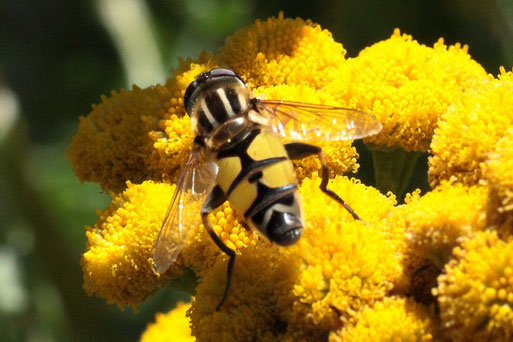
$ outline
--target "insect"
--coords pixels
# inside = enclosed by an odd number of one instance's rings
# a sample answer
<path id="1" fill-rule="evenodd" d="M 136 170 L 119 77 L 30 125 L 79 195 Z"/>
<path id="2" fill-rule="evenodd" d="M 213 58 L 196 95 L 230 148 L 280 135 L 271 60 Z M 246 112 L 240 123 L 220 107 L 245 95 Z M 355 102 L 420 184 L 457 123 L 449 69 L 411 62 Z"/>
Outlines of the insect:
<path id="1" fill-rule="evenodd" d="M 155 245 L 154 263 L 157 272 L 164 273 L 174 262 L 190 237 L 200 217 L 204 226 L 215 243 L 229 258 L 225 291 L 217 309 L 221 307 L 228 295 L 236 254 L 217 236 L 208 220 L 208 214 L 227 200 L 243 215 L 248 226 L 259 231 L 272 242 L 282 246 L 294 244 L 301 236 L 303 225 L 297 189 L 298 183 L 291 160 L 317 155 L 321 163 L 321 179 L 320 190 L 339 203 L 356 219 L 361 219 L 336 193 L 327 188 L 329 173 L 325 157 L 320 147 L 304 142 L 313 141 L 357 139 L 378 133 L 381 128 L 379 121 L 370 114 L 351 109 L 277 100 L 265 100 L 256 98 L 238 75 L 229 69 L 217 68 L 199 74 L 186 90 L 183 103 L 190 118 L 195 138 L 191 153 L 182 169 L 172 198 Z M 281 137 L 291 138 L 296 141 L 282 144 Z"/>

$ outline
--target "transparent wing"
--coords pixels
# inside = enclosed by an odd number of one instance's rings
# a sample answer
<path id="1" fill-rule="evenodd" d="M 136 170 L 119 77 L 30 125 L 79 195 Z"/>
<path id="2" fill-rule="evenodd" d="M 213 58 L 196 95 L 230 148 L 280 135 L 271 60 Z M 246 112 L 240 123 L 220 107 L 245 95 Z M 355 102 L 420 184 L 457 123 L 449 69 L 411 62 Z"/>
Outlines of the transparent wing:
<path id="1" fill-rule="evenodd" d="M 277 100 L 257 100 L 256 105 L 261 118 L 250 118 L 256 122 L 268 125 L 278 134 L 286 138 L 290 138 L 294 140 L 301 140 L 318 141 L 359 139 L 365 137 L 376 134 L 381 130 L 381 124 L 373 115 L 353 109 L 297 102 L 293 102 Z"/>
<path id="2" fill-rule="evenodd" d="M 196 147 L 191 153 L 186 163 L 183 167 L 181 173 L 177 182 L 175 191 L 172 198 L 155 244 L 154 260 L 155 268 L 158 273 L 162 273 L 166 272 L 176 259 L 188 241 L 194 234 L 195 229 L 198 225 L 200 218 L 200 210 L 204 200 L 214 186 L 217 173 L 217 165 L 212 162 L 202 162 L 199 151 Z"/>

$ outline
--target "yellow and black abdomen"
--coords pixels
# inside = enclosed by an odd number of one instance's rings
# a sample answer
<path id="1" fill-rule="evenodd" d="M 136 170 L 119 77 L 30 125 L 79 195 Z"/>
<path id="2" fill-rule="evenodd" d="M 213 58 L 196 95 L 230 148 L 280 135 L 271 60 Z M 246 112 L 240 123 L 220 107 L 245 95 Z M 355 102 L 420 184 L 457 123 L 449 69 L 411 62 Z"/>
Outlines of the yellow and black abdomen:
<path id="1" fill-rule="evenodd" d="M 249 226 L 257 229 L 272 241 L 282 245 L 290 245 L 298 240 L 302 231 L 302 224 L 300 208 L 297 192 L 297 179 L 291 162 L 279 137 L 265 128 L 260 127 L 254 129 L 235 144 L 218 152 L 217 159 L 219 170 L 216 182 L 226 195 L 231 204 L 235 206 L 238 211 L 243 214 Z"/>

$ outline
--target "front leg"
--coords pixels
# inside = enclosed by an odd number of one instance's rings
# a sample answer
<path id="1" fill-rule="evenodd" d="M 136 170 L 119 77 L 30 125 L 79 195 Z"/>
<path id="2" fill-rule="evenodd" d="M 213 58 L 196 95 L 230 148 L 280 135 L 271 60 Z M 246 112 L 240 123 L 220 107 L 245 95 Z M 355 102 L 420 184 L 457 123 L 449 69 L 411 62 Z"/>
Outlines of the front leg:
<path id="1" fill-rule="evenodd" d="M 227 282 L 223 296 L 220 302 L 216 308 L 216 311 L 220 309 L 227 297 L 231 281 L 233 269 L 235 261 L 235 251 L 226 246 L 213 229 L 209 221 L 208 220 L 208 216 L 211 211 L 216 208 L 223 204 L 227 199 L 226 195 L 218 185 L 216 185 L 208 196 L 203 205 L 201 211 L 201 215 L 203 224 L 212 239 L 221 250 L 230 257 L 227 268 Z"/>
<path id="2" fill-rule="evenodd" d="M 317 154 L 321 163 L 321 180 L 320 189 L 330 197 L 339 203 L 351 214 L 354 219 L 362 221 L 361 219 L 347 203 L 334 192 L 326 187 L 329 180 L 329 171 L 324 153 L 323 153 L 321 148 L 317 146 L 298 142 L 293 142 L 284 144 L 285 148 L 290 159 L 295 160 L 302 159 L 307 157 L 311 155 Z"/>

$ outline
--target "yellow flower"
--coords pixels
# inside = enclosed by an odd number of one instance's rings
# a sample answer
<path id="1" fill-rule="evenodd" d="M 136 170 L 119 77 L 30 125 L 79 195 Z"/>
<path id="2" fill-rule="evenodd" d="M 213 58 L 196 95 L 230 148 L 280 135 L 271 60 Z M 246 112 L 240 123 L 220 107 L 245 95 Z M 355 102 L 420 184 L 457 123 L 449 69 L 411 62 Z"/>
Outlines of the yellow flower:
<path id="1" fill-rule="evenodd" d="M 192 305 L 180 302 L 175 309 L 166 314 L 157 313 L 155 323 L 148 324 L 147 328 L 141 337 L 140 342 L 192 342 L 196 340 L 191 334 L 191 330 L 189 324 L 189 320 L 186 316 L 187 311 Z"/>
<path id="2" fill-rule="evenodd" d="M 330 32 L 326 30 L 322 30 L 320 26 L 309 21 L 305 21 L 299 18 L 294 19 L 284 18 L 281 11 L 277 18 L 273 17 L 263 22 L 257 20 L 254 24 L 240 30 L 226 39 L 225 45 L 221 48 L 218 58 L 220 64 L 228 66 L 245 78 L 251 88 L 256 88 L 262 86 L 268 87 L 274 85 L 306 85 L 315 89 L 322 89 L 332 82 L 337 81 L 335 72 L 345 60 L 345 51 L 341 44 L 335 42 Z"/>
<path id="3" fill-rule="evenodd" d="M 346 326 L 342 329 L 330 334 L 329 342 L 349 342 L 353 341 L 370 342 L 378 341 L 385 342 L 423 342 L 432 341 L 436 333 L 436 328 L 435 319 L 430 315 L 425 307 L 409 298 L 387 297 L 382 301 L 378 302 L 371 307 L 367 306 L 357 313 L 354 319 L 355 322 Z"/>
<path id="4" fill-rule="evenodd" d="M 394 284 L 403 281 L 403 271 L 401 265 L 402 251 L 398 242 L 403 240 L 403 231 L 394 230 L 394 223 L 387 220 L 395 202 L 395 198 L 382 196 L 377 190 L 349 180 L 344 177 L 336 177 L 327 186 L 341 196 L 365 222 L 355 220 L 337 203 L 328 197 L 320 194 L 318 187 L 320 180 L 315 174 L 313 179 L 305 179 L 300 189 L 305 209 L 305 229 L 303 238 L 291 249 L 296 249 L 303 260 L 293 292 L 297 299 L 293 303 L 290 321 L 301 325 L 330 330 L 338 328 L 342 322 L 348 319 L 361 307 L 381 299 L 393 288 Z"/>
<path id="5" fill-rule="evenodd" d="M 118 191 L 124 188 L 126 180 L 138 182 L 148 178 L 149 170 L 145 169 L 145 155 L 149 154 L 151 149 L 151 143 L 147 138 L 148 132 L 156 128 L 157 124 L 151 120 L 143 120 L 164 110 L 165 103 L 169 95 L 166 89 L 160 86 L 151 87 L 144 89 L 135 86 L 131 91 L 122 90 L 118 93 L 113 91 L 110 97 L 102 96 L 102 104 L 93 106 L 93 111 L 86 117 L 81 117 L 78 132 L 74 137 L 69 147 L 68 156 L 73 166 L 74 171 L 81 181 L 90 181 L 99 183 L 104 189 Z"/>
<path id="6" fill-rule="evenodd" d="M 222 338 L 237 340 L 257 339 L 261 340 L 285 339 L 302 333 L 305 340 L 316 340 L 330 329 L 340 327 L 343 319 L 349 317 L 359 308 L 384 297 L 402 277 L 401 254 L 394 241 L 402 239 L 387 220 L 396 198 L 382 196 L 376 190 L 338 176 L 328 184 L 329 188 L 341 195 L 368 224 L 355 221 L 342 206 L 323 194 L 319 188 L 320 180 L 315 173 L 313 179 L 306 178 L 300 187 L 305 211 L 305 222 L 304 235 L 295 246 L 284 248 L 261 242 L 240 250 L 235 265 L 230 293 L 219 313 L 215 311 L 225 287 L 227 257 L 221 254 L 211 270 L 203 272 L 191 313 L 194 335 L 201 339 L 217 340 Z"/>
<path id="7" fill-rule="evenodd" d="M 513 240 L 503 241 L 498 238 L 496 232 L 481 232 L 471 239 L 454 249 L 454 259 L 447 264 L 443 274 L 438 277 L 439 286 L 432 292 L 437 296 L 440 307 L 440 315 L 444 327 L 451 338 L 457 341 L 510 341 L 513 337 L 513 269 L 512 265 L 513 255 Z"/>
<path id="8" fill-rule="evenodd" d="M 258 20 L 252 25 L 238 31 L 227 39 L 217 58 L 220 65 L 228 66 L 241 75 L 256 95 L 263 96 L 267 99 L 274 99 L 340 106 L 346 104 L 341 99 L 341 89 L 347 89 L 347 77 L 339 77 L 345 60 L 345 51 L 341 44 L 335 42 L 329 31 L 321 29 L 319 25 L 298 18 L 294 19 L 284 18 L 281 12 L 277 18 L 269 18 L 265 23 Z M 356 149 L 351 146 L 351 141 L 319 142 L 326 155 L 328 164 L 333 175 L 351 171 L 356 172 L 358 168 Z M 315 156 L 295 163 L 297 167 L 299 180 L 319 170 L 320 164 Z"/>
<path id="9" fill-rule="evenodd" d="M 463 237 L 467 237 L 478 231 L 485 229 L 487 223 L 485 209 L 488 197 L 488 191 L 487 187 L 474 186 L 470 187 L 459 184 L 452 184 L 444 181 L 440 186 L 420 197 L 419 192 L 415 192 L 406 198 L 406 204 L 400 209 L 400 213 L 404 220 L 409 238 L 408 243 L 410 252 L 423 260 L 428 260 L 441 269 L 448 260 L 452 250 Z M 419 267 L 423 265 L 415 265 Z"/>
<path id="10" fill-rule="evenodd" d="M 439 118 L 452 104 L 456 103 L 466 89 L 486 78 L 486 73 L 480 65 L 471 59 L 467 52 L 467 47 L 461 48 L 459 44 L 448 49 L 441 40 L 432 48 L 420 44 L 409 36 L 396 29 L 390 39 L 375 44 L 363 50 L 357 57 L 346 62 L 350 80 L 347 95 L 349 106 L 372 113 L 381 121 L 383 128 L 379 134 L 366 140 L 382 147 L 400 147 L 407 151 L 427 151 Z"/>
<path id="11" fill-rule="evenodd" d="M 489 215 L 495 217 L 490 220 L 496 224 L 502 224 L 507 227 L 511 234 L 511 231 L 513 215 L 513 128 L 510 128 L 502 139 L 498 141 L 497 145 L 493 153 L 490 153 L 482 171 L 491 189 L 489 205 Z"/>
<path id="12" fill-rule="evenodd" d="M 454 180 L 466 184 L 477 184 L 483 178 L 482 171 L 483 164 L 486 160 L 489 153 L 493 152 L 498 141 L 504 136 L 507 129 L 513 127 L 513 76 L 511 72 L 506 73 L 503 67 L 499 79 L 491 79 L 480 87 L 462 97 L 460 102 L 451 107 L 443 117 L 435 134 L 431 147 L 433 155 L 429 161 L 429 174 L 432 187 L 438 184 L 443 180 Z"/>
<path id="13" fill-rule="evenodd" d="M 168 80 L 164 86 L 158 85 L 142 89 L 136 86 L 130 91 L 122 90 L 118 93 L 112 92 L 111 97 L 102 96 L 102 104 L 93 106 L 92 112 L 86 117 L 81 117 L 77 134 L 73 138 L 67 154 L 73 166 L 74 171 L 81 181 L 90 181 L 99 183 L 104 189 L 118 192 L 123 190 L 127 180 L 137 183 L 150 179 L 158 181 L 170 178 L 176 180 L 176 173 L 185 161 L 192 145 L 192 133 L 188 117 L 184 119 L 183 95 L 187 86 L 197 74 L 209 68 L 206 63 L 212 56 L 203 53 L 197 61 L 185 60 L 174 72 L 175 77 Z"/>
<path id="14" fill-rule="evenodd" d="M 286 299 L 282 296 L 282 291 L 290 291 L 292 285 L 291 280 L 297 271 L 300 260 L 289 249 L 271 245 L 267 243 L 258 243 L 240 251 L 236 260 L 228 298 L 219 311 L 215 311 L 224 291 L 226 284 L 226 272 L 227 258 L 223 253 L 219 256 L 214 266 L 204 272 L 192 305 L 191 318 L 193 335 L 200 340 L 217 341 L 280 340 L 287 334 L 295 330 L 287 321 L 277 304 Z"/>
<path id="15" fill-rule="evenodd" d="M 141 185 L 134 185 L 128 181 L 126 191 L 119 195 L 115 196 L 108 208 L 98 214 L 98 222 L 92 227 L 87 227 L 87 248 L 81 260 L 84 273 L 84 288 L 88 294 L 106 298 L 109 303 L 116 303 L 121 307 L 128 305 L 135 308 L 138 304 L 154 292 L 158 286 L 158 278 L 153 269 L 153 256 L 154 244 L 171 197 L 173 188 L 169 185 L 146 182 Z"/>
<path id="16" fill-rule="evenodd" d="M 98 222 L 92 227 L 87 227 L 87 249 L 82 258 L 82 264 L 84 272 L 84 288 L 90 296 L 94 294 L 122 307 L 128 305 L 135 309 L 140 303 L 163 285 L 173 281 L 187 269 L 193 270 L 198 277 L 204 269 L 208 269 L 214 262 L 219 250 L 198 220 L 197 225 L 189 228 L 193 231 L 191 241 L 185 241 L 186 244 L 175 264 L 163 275 L 156 274 L 153 267 L 153 256 L 155 243 L 175 186 L 147 181 L 140 185 L 127 182 L 127 190 L 121 194 L 115 195 L 111 204 L 106 210 L 98 213 Z M 231 207 L 227 202 L 209 214 L 209 218 L 216 232 L 230 248 L 237 250 L 256 243 L 256 236 L 246 230 L 236 218 Z M 198 213 L 190 213 L 199 217 L 199 206 L 197 206 Z"/>

